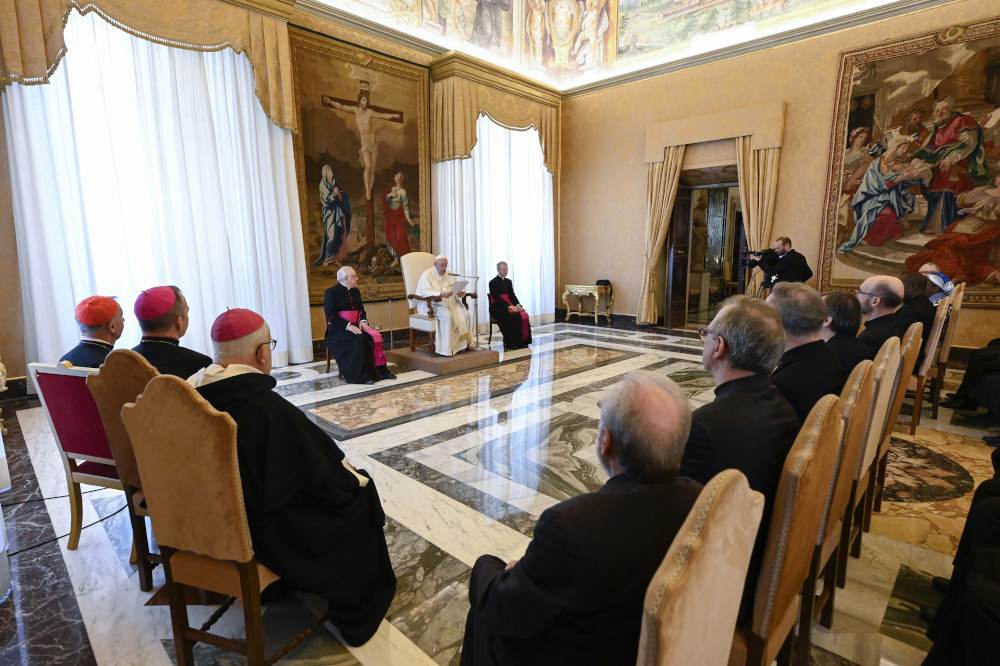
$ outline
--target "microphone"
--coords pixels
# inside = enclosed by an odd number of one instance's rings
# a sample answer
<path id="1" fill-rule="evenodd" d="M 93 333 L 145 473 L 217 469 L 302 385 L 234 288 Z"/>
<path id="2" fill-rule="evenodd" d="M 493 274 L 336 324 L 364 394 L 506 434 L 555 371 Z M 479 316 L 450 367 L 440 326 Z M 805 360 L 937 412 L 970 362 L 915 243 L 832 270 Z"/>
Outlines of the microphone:
<path id="1" fill-rule="evenodd" d="M 446 274 L 450 276 L 459 277 L 461 277 L 461 275 L 450 271 L 449 270 Z"/>

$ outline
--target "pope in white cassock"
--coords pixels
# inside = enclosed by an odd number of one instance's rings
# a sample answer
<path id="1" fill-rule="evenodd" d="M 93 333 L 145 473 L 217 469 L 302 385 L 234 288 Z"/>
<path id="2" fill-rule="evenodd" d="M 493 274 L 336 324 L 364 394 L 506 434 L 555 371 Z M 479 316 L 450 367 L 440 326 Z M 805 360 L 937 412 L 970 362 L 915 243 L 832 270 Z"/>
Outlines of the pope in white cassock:
<path id="1" fill-rule="evenodd" d="M 452 293 L 451 288 L 456 281 L 454 277 L 447 274 L 448 260 L 444 255 L 437 255 L 433 266 L 422 273 L 417 286 L 416 295 L 421 296 L 439 296 L 443 299 L 433 306 L 434 315 L 437 320 L 435 346 L 435 351 L 440 355 L 451 356 L 467 348 L 469 343 L 470 317 L 468 310 L 459 300 L 466 292 Z M 418 306 L 418 313 L 428 315 L 428 304 L 422 300 Z"/>

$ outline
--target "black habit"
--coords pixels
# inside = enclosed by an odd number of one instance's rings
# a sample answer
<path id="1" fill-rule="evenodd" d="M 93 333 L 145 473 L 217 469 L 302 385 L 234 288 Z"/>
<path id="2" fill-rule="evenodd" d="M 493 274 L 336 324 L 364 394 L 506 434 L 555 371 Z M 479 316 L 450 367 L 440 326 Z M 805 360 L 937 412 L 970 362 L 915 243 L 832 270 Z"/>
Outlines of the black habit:
<path id="1" fill-rule="evenodd" d="M 864 330 L 856 337 L 868 348 L 873 358 L 877 355 L 885 341 L 894 336 L 898 336 L 898 311 L 866 321 Z"/>
<path id="2" fill-rule="evenodd" d="M 249 372 L 202 386 L 197 390 L 218 410 L 227 412 L 237 423 L 237 447 L 244 500 L 253 546 L 258 560 L 296 588 L 328 599 L 328 617 L 351 645 L 361 645 L 374 635 L 394 596 L 396 585 L 383 530 L 385 518 L 373 480 L 362 488 L 357 477 L 343 466 L 344 455 L 335 442 L 301 411 L 272 390 L 277 384 L 272 376 Z"/>
<path id="3" fill-rule="evenodd" d="M 793 249 L 789 249 L 785 254 L 780 256 L 776 263 L 772 272 L 775 274 L 774 283 L 783 282 L 804 282 L 808 280 L 813 276 L 813 272 L 810 268 L 805 257 Z"/>
<path id="4" fill-rule="evenodd" d="M 175 339 L 155 336 L 143 336 L 139 344 L 133 350 L 141 355 L 155 368 L 162 374 L 174 375 L 186 379 L 201 369 L 207 367 L 213 363 L 212 358 L 198 352 L 179 346 L 179 341 Z"/>
<path id="5" fill-rule="evenodd" d="M 489 284 L 490 316 L 498 322 L 506 347 L 517 348 L 529 345 L 532 341 L 530 327 L 526 338 L 523 334 L 523 319 L 520 312 L 510 312 L 507 308 L 511 305 L 521 305 L 514 292 L 511 280 L 498 275 L 491 280 Z M 509 304 L 501 297 L 506 294 L 510 300 Z"/>
<path id="6" fill-rule="evenodd" d="M 60 362 L 66 361 L 70 362 L 73 366 L 81 367 L 98 368 L 102 365 L 108 354 L 114 349 L 113 345 L 102 341 L 92 340 L 81 340 L 79 344 L 61 357 Z"/>
<path id="7" fill-rule="evenodd" d="M 339 283 L 326 290 L 324 298 L 324 312 L 327 323 L 325 343 L 335 359 L 342 378 L 349 383 L 366 383 L 384 378 L 380 370 L 386 370 L 384 365 L 376 369 L 373 358 L 374 341 L 371 336 L 365 333 L 357 334 L 347 329 L 350 322 L 339 315 L 340 311 L 360 310 L 360 320 L 367 319 L 360 292 L 356 287 L 350 289 Z"/>
<path id="8" fill-rule="evenodd" d="M 699 483 L 666 475 L 657 480 L 642 480 L 620 473 L 598 491 L 570 498 L 542 512 L 525 554 L 511 571 L 504 571 L 505 563 L 493 555 L 480 556 L 472 570 L 470 585 L 470 605 L 461 664 L 482 666 L 505 665 L 531 666 L 635 664 L 646 588 L 702 489 Z"/>
<path id="9" fill-rule="evenodd" d="M 775 387 L 779 390 L 796 412 L 800 423 L 804 424 L 812 408 L 824 395 L 831 394 L 839 395 L 847 378 L 847 372 L 821 339 L 807 343 L 786 351 L 783 355 L 779 366 L 772 375 L 771 380 Z"/>
<path id="10" fill-rule="evenodd" d="M 936 308 L 926 296 L 919 295 L 905 300 L 903 306 L 896 312 L 897 322 L 897 334 L 901 341 L 910 325 L 919 322 L 923 324 L 921 347 L 915 363 L 914 370 L 918 369 L 924 358 L 926 343 L 929 337 L 935 316 Z"/>
<path id="11" fill-rule="evenodd" d="M 799 431 L 799 421 L 793 408 L 771 382 L 771 378 L 763 375 L 754 375 L 722 383 L 715 390 L 716 400 L 695 410 L 692 415 L 691 433 L 684 452 L 680 474 L 706 484 L 715 474 L 732 467 L 745 475 L 751 488 L 762 493 L 765 499 L 765 508 L 751 558 L 741 604 L 738 622 L 742 624 L 751 619 L 754 596 L 775 499 L 785 459 Z"/>
<path id="12" fill-rule="evenodd" d="M 827 348 L 840 363 L 848 375 L 853 371 L 857 364 L 864 360 L 872 360 L 873 356 L 868 348 L 854 335 L 846 333 L 837 333 L 825 343 Z"/>

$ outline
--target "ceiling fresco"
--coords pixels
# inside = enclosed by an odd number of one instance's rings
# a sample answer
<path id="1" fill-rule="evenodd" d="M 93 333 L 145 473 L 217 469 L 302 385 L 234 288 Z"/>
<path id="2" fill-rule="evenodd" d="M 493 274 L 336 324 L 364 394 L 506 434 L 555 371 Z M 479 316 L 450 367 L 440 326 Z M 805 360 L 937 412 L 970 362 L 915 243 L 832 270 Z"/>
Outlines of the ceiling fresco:
<path id="1" fill-rule="evenodd" d="M 563 90 L 662 64 L 741 45 L 848 17 L 880 19 L 885 13 L 872 11 L 898 5 L 901 11 L 912 11 L 913 1 L 901 0 L 320 0 L 330 6 L 433 43 L 491 61 Z"/>

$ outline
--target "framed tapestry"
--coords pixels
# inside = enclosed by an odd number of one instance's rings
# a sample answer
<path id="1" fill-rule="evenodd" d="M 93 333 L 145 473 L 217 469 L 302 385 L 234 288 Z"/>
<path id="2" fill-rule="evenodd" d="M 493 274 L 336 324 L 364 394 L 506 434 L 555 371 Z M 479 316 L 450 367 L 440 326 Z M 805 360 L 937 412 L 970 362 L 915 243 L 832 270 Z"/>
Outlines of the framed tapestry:
<path id="1" fill-rule="evenodd" d="M 821 289 L 853 289 L 873 274 L 895 275 L 934 263 L 955 282 L 966 282 L 965 303 L 972 306 L 1000 307 L 1000 95 L 1000 18 L 923 34 L 841 53 L 821 248 Z"/>
<path id="2" fill-rule="evenodd" d="M 295 155 L 310 303 L 321 304 L 325 290 L 336 283 L 336 271 L 342 266 L 353 266 L 359 278 L 358 287 L 368 301 L 406 296 L 398 257 L 412 251 L 431 251 L 431 236 L 429 177 L 429 70 L 358 47 L 290 28 L 298 132 L 295 137 Z"/>

